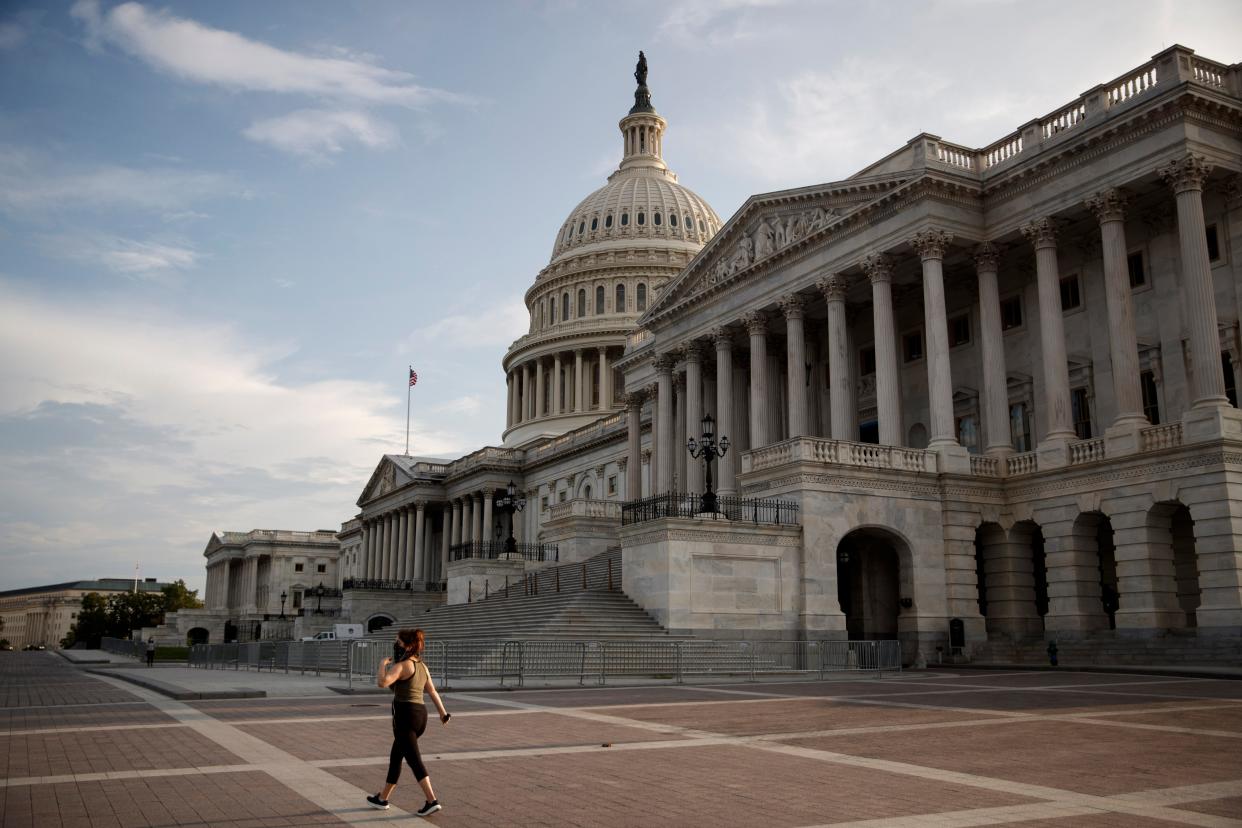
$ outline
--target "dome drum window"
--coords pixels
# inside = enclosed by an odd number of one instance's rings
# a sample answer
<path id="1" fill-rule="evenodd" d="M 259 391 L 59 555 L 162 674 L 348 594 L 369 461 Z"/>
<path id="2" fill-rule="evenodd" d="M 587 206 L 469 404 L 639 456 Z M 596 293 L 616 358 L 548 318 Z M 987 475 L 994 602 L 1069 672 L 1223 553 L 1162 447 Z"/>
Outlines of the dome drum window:
<path id="1" fill-rule="evenodd" d="M 626 311 L 626 292 L 624 283 L 620 283 L 616 285 L 615 294 L 615 312 L 622 313 Z"/>
<path id="2" fill-rule="evenodd" d="M 585 227 L 585 221 L 580 221 L 578 228 L 578 235 L 582 235 L 584 231 Z"/>
<path id="3" fill-rule="evenodd" d="M 684 220 L 685 228 L 689 231 L 693 232 L 694 228 L 694 223 L 692 218 L 688 213 Z"/>
<path id="4" fill-rule="evenodd" d="M 639 211 L 637 215 L 637 226 L 645 226 L 645 212 Z"/>
<path id="5" fill-rule="evenodd" d="M 661 213 L 657 212 L 653 214 L 653 224 L 656 226 L 660 226 L 662 223 L 662 218 Z"/>
<path id="6" fill-rule="evenodd" d="M 586 293 L 585 289 L 579 289 L 577 296 L 577 317 L 581 318 L 586 316 Z"/>
<path id="7" fill-rule="evenodd" d="M 604 313 L 605 299 L 605 290 L 603 286 L 597 286 L 595 293 L 595 314 L 598 315 Z"/>
<path id="8" fill-rule="evenodd" d="M 669 217 L 669 223 L 671 227 L 676 228 L 678 224 L 678 219 L 676 213 L 671 213 Z"/>
<path id="9" fill-rule="evenodd" d="M 628 226 L 629 222 L 629 217 L 628 213 L 622 213 L 621 218 L 621 226 Z"/>
<path id="10" fill-rule="evenodd" d="M 590 228 L 592 232 L 596 231 L 598 228 L 598 217 L 593 217 L 591 222 L 591 226 Z"/>
<path id="11" fill-rule="evenodd" d="M 613 218 L 612 214 L 608 214 L 605 218 L 605 229 L 611 229 L 613 222 Z"/>
<path id="12" fill-rule="evenodd" d="M 647 287 L 645 283 L 638 283 L 636 290 L 636 312 L 645 312 L 647 305 Z"/>

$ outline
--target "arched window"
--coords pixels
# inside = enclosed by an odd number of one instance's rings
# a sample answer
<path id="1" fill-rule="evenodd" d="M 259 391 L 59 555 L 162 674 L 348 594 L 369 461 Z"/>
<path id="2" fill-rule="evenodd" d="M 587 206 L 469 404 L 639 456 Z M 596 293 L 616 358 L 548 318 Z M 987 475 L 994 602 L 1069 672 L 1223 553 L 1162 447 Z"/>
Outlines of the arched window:
<path id="1" fill-rule="evenodd" d="M 655 226 L 660 226 L 662 223 L 662 218 L 661 213 L 657 212 L 653 216 L 653 222 Z"/>
<path id="2" fill-rule="evenodd" d="M 568 292 L 562 294 L 561 315 L 562 321 L 568 321 L 570 314 L 570 300 Z"/>
<path id="3" fill-rule="evenodd" d="M 628 213 L 623 212 L 621 216 L 621 226 L 627 226 L 629 222 L 629 218 Z"/>
<path id="4" fill-rule="evenodd" d="M 641 226 L 645 225 L 645 213 L 641 211 L 637 215 L 637 225 Z"/>
<path id="5" fill-rule="evenodd" d="M 579 289 L 577 296 L 577 318 L 581 318 L 586 316 L 586 293 L 585 289 Z"/>
<path id="6" fill-rule="evenodd" d="M 598 315 L 604 313 L 605 297 L 605 290 L 602 285 L 597 287 L 595 293 L 595 314 Z"/>
<path id="7" fill-rule="evenodd" d="M 591 231 L 596 231 L 598 227 L 598 216 L 592 218 L 591 225 Z"/>
<path id="8" fill-rule="evenodd" d="M 611 229 L 613 222 L 613 216 L 609 213 L 605 218 L 605 224 L 604 222 L 605 229 Z"/>
<path id="9" fill-rule="evenodd" d="M 647 306 L 647 287 L 645 283 L 638 283 L 636 291 L 636 309 L 639 313 L 645 311 Z"/>
<path id="10" fill-rule="evenodd" d="M 684 220 L 685 228 L 689 231 L 693 232 L 694 228 L 694 223 L 692 218 L 688 213 Z"/>
<path id="11" fill-rule="evenodd" d="M 585 221 L 580 221 L 578 229 L 578 235 L 582 235 L 584 231 L 585 227 Z"/>
<path id="12" fill-rule="evenodd" d="M 555 298 L 551 297 L 548 301 L 549 305 L 549 317 L 551 325 L 557 323 L 557 311 Z"/>
<path id="13" fill-rule="evenodd" d="M 619 313 L 625 312 L 626 308 L 625 283 L 620 283 L 616 285 L 615 294 L 615 311 Z"/>
<path id="14" fill-rule="evenodd" d="M 678 218 L 675 213 L 670 213 L 669 219 L 669 223 L 671 227 L 676 228 L 678 224 Z"/>

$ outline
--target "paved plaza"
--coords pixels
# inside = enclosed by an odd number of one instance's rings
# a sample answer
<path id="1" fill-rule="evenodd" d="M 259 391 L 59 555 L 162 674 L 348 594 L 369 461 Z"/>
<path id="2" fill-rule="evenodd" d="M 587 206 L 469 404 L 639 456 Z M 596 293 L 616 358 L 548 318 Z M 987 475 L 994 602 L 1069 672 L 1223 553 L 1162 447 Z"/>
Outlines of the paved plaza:
<path id="1" fill-rule="evenodd" d="M 455 716 L 446 728 L 433 722 L 421 745 L 444 810 L 429 820 L 441 825 L 570 826 L 664 825 L 865 826 L 1242 826 L 1242 682 L 1152 675 L 958 670 L 943 669 L 874 680 L 447 692 L 446 703 Z M 266 698 L 182 702 L 106 675 L 91 674 L 51 653 L 0 653 L 0 812 L 3 826 L 272 826 L 418 823 L 412 813 L 422 802 L 407 768 L 388 812 L 370 810 L 362 799 L 383 781 L 390 735 L 385 696 L 335 694 L 322 679 L 239 673 L 210 680 L 270 693 Z M 147 672 L 188 682 L 196 671 L 157 668 Z"/>

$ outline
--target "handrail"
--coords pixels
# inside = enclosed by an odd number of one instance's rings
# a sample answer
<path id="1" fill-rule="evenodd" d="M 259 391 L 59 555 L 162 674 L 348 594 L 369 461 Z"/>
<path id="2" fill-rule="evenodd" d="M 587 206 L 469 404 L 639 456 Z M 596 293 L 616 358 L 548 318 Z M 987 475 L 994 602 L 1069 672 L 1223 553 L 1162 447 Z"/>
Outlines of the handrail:
<path id="1" fill-rule="evenodd" d="M 717 509 L 709 516 L 732 521 L 771 525 L 799 525 L 799 503 L 769 498 L 746 498 L 730 496 L 716 496 Z M 682 517 L 687 518 L 703 516 L 702 495 L 686 493 L 666 493 L 639 500 L 625 502 L 622 507 L 622 525 L 630 525 L 668 517 Z"/>

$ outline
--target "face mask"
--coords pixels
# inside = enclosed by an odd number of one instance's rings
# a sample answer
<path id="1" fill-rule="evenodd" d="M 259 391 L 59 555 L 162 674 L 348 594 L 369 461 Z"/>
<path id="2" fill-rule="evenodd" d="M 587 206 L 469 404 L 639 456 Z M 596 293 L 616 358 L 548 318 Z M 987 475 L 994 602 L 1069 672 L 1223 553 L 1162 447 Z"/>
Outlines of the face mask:
<path id="1" fill-rule="evenodd" d="M 405 648 L 401 643 L 394 643 L 393 650 L 393 657 L 394 661 L 401 661 L 405 659 L 407 655 Z"/>

